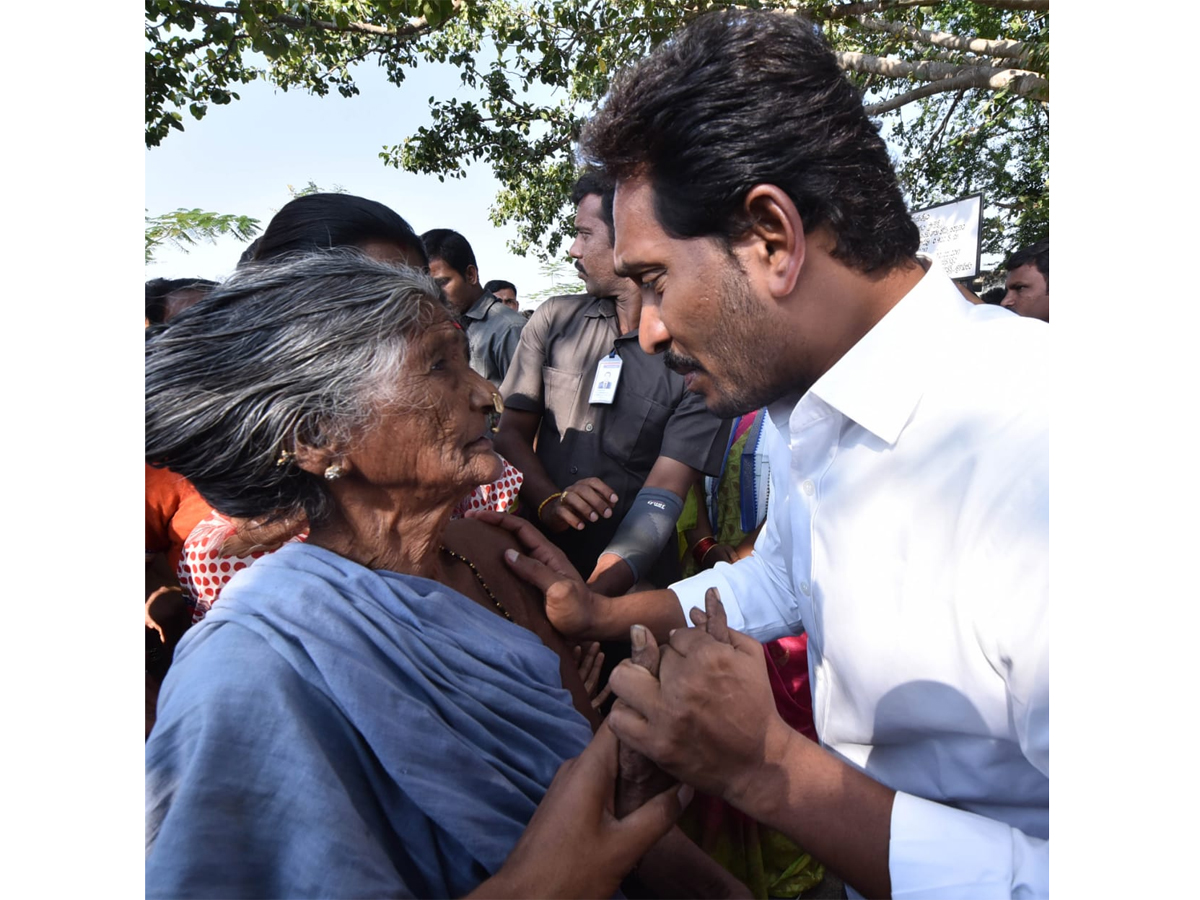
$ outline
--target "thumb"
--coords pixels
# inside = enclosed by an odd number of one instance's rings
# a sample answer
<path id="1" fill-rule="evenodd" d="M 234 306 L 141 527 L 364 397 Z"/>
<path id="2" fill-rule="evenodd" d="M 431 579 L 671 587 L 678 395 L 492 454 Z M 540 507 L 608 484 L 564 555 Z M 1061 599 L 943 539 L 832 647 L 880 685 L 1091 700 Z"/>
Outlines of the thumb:
<path id="1" fill-rule="evenodd" d="M 689 785 L 680 785 L 674 788 L 663 791 L 637 809 L 629 813 L 615 823 L 613 829 L 617 837 L 618 845 L 628 861 L 628 865 L 632 866 L 656 843 L 669 832 L 691 800 L 694 792 Z"/>
<path id="2" fill-rule="evenodd" d="M 555 584 L 561 581 L 567 580 L 565 576 L 551 569 L 540 561 L 520 553 L 514 549 L 507 549 L 504 554 L 505 561 L 515 574 L 523 580 L 533 585 L 545 593 Z"/>

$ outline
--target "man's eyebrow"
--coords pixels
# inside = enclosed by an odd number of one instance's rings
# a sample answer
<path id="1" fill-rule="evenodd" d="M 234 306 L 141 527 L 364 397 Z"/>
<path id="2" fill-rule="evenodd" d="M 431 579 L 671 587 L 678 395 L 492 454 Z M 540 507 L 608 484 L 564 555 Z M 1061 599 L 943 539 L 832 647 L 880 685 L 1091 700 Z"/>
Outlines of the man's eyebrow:
<path id="1" fill-rule="evenodd" d="M 614 260 L 614 273 L 620 277 L 634 278 L 643 271 L 651 267 L 650 264 L 635 260 L 634 261 Z"/>

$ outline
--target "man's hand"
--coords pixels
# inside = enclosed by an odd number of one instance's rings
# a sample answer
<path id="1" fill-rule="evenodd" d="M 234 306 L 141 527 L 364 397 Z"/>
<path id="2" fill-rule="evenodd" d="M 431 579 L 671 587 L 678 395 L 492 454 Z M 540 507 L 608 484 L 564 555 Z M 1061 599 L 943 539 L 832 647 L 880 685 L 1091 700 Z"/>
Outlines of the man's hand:
<path id="1" fill-rule="evenodd" d="M 617 494 L 599 478 L 589 477 L 580 480 L 563 490 L 561 494 L 542 508 L 539 517 L 542 523 L 549 531 L 557 533 L 571 529 L 581 530 L 588 524 L 613 516 L 613 506 L 619 499 Z"/>
<path id="2" fill-rule="evenodd" d="M 674 777 L 712 795 L 744 802 L 758 772 L 783 760 L 795 734 L 777 714 L 760 643 L 728 627 L 717 590 L 711 588 L 706 598 L 707 614 L 693 609 L 692 618 L 697 628 L 674 630 L 667 645 L 661 648 L 658 680 L 642 667 L 624 661 L 612 674 L 609 681 L 620 700 L 607 720 L 620 740 L 649 757 Z"/>
<path id="3" fill-rule="evenodd" d="M 592 898 L 613 896 L 621 881 L 647 851 L 669 831 L 691 797 L 688 787 L 664 792 L 621 820 L 613 814 L 613 793 L 617 770 L 617 740 L 604 722 L 582 755 L 563 764 L 502 869 L 468 896 L 493 898 L 516 897 Z"/>
<path id="4" fill-rule="evenodd" d="M 563 636 L 570 638 L 587 637 L 595 616 L 595 597 L 562 552 L 531 523 L 521 517 L 509 514 L 482 511 L 471 513 L 471 517 L 512 532 L 525 549 L 527 556 L 511 550 L 505 553 L 505 559 L 512 570 L 522 579 L 538 588 L 545 595 L 547 619 Z"/>

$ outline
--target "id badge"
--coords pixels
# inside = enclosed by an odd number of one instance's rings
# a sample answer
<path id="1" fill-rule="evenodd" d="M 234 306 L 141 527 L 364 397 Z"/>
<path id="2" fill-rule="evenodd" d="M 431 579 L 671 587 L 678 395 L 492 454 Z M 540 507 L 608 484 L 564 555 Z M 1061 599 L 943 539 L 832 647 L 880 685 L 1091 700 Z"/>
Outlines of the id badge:
<path id="1" fill-rule="evenodd" d="M 623 361 L 615 352 L 599 360 L 588 403 L 599 404 L 613 404 Z"/>

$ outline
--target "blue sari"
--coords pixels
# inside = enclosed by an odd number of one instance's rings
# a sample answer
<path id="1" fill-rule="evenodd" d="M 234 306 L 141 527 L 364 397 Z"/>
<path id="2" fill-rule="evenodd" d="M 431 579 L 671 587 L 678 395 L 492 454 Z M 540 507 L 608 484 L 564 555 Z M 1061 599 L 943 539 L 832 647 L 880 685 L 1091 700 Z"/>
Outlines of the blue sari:
<path id="1" fill-rule="evenodd" d="M 525 827 L 562 761 L 582 753 L 592 732 L 561 685 L 558 657 L 534 635 L 437 582 L 363 567 L 323 549 L 297 542 L 257 561 L 230 581 L 212 612 L 182 638 L 161 693 L 157 723 L 146 748 L 146 897 L 454 897 L 467 893 L 500 867 Z"/>

